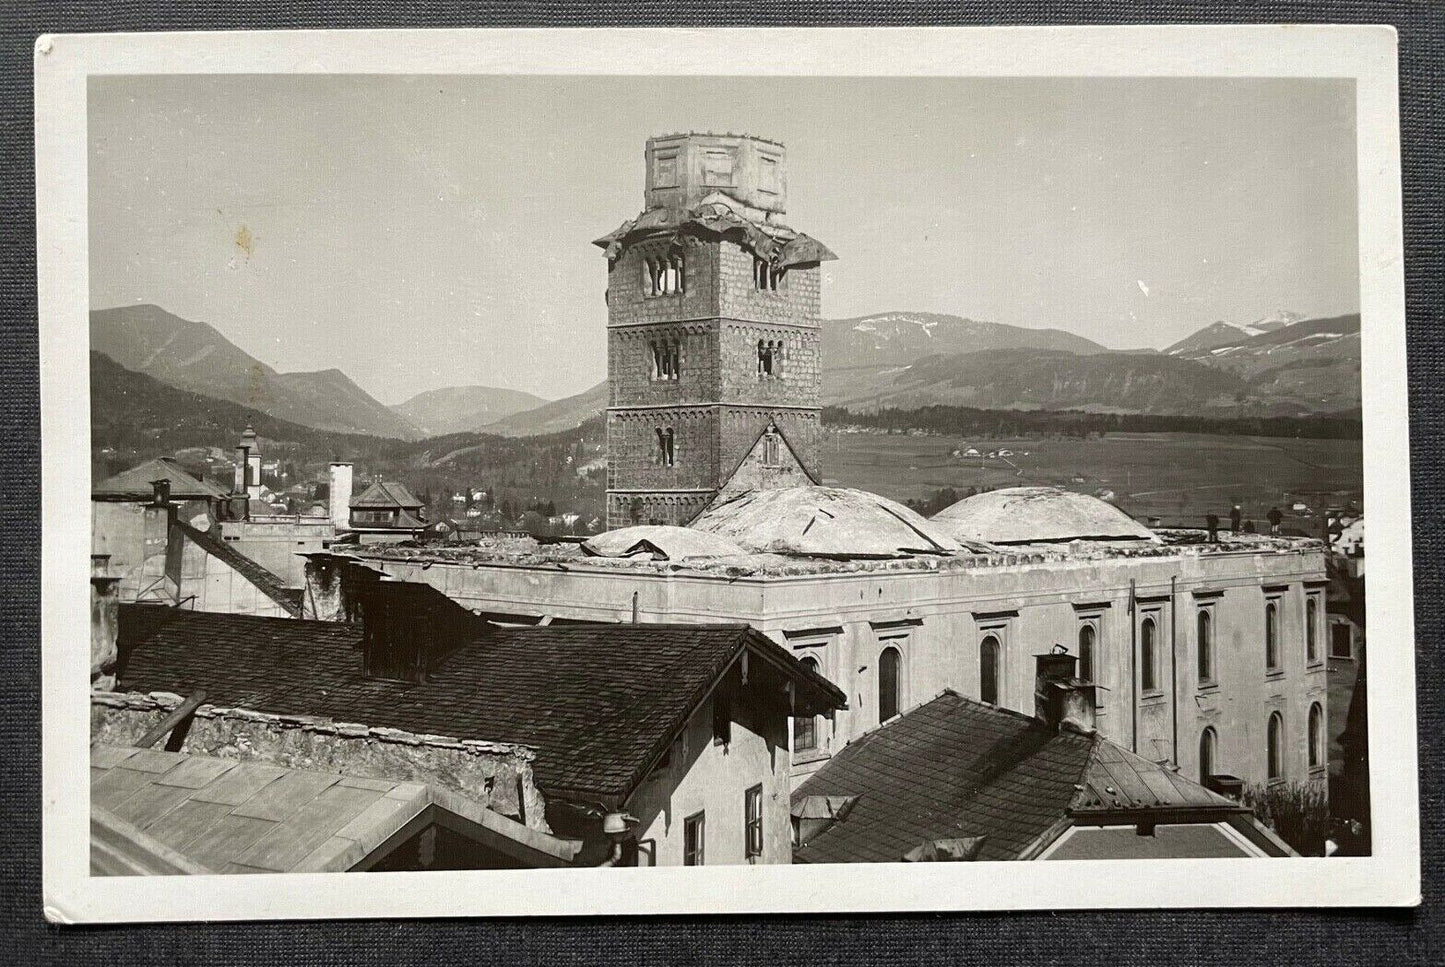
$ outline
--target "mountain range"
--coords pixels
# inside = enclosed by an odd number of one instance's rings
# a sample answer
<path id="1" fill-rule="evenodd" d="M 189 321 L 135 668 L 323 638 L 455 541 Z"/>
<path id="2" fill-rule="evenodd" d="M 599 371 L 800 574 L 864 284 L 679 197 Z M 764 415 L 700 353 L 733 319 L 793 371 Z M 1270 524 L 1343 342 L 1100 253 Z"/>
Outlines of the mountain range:
<path id="1" fill-rule="evenodd" d="M 105 355 L 125 369 L 146 374 L 171 386 L 236 403 L 290 422 L 320 429 L 406 439 L 422 437 L 420 429 L 370 396 L 337 368 L 313 372 L 279 373 L 234 345 L 209 324 L 183 319 L 153 305 L 133 305 L 90 312 L 91 349 Z"/>
<path id="2" fill-rule="evenodd" d="M 823 322 L 824 403 L 858 411 L 946 404 L 995 409 L 1071 409 L 1105 413 L 1236 415 L 1288 415 L 1348 411 L 1359 408 L 1359 315 L 1307 320 L 1283 311 L 1241 326 L 1215 321 L 1162 351 L 1117 351 L 1063 330 L 1025 328 L 933 313 L 891 312 Z M 292 426 L 405 440 L 476 431 L 508 437 L 568 431 L 599 415 L 607 405 L 607 383 L 550 403 L 528 393 L 480 386 L 455 387 L 425 392 L 390 408 L 378 402 L 337 369 L 281 374 L 250 356 L 205 323 L 184 320 L 152 305 L 92 311 L 92 348 L 120 369 L 144 374 L 174 388 L 235 403 Z"/>
<path id="3" fill-rule="evenodd" d="M 514 390 L 480 386 L 457 386 L 422 392 L 402 403 L 391 406 L 391 410 L 427 436 L 433 436 L 477 430 L 517 413 L 534 410 L 545 405 L 547 401 L 530 393 Z"/>

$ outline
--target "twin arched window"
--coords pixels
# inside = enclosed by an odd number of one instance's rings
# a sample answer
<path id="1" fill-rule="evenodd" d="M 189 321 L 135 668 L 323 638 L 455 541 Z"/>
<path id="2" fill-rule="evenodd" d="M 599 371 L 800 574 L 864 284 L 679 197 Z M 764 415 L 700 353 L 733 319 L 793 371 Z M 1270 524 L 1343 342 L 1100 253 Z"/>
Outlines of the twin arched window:
<path id="1" fill-rule="evenodd" d="M 1283 721 L 1281 713 L 1275 712 L 1270 715 L 1268 723 L 1267 738 L 1267 776 L 1269 780 L 1283 779 Z"/>
<path id="2" fill-rule="evenodd" d="M 685 262 L 682 253 L 676 252 L 643 257 L 643 293 L 648 296 L 682 293 L 685 289 Z"/>
<path id="3" fill-rule="evenodd" d="M 999 704 L 1000 680 L 1000 640 L 995 634 L 987 634 L 980 643 L 979 655 L 980 701 L 995 705 Z"/>
<path id="4" fill-rule="evenodd" d="M 879 659 L 878 694 L 879 723 L 884 722 L 896 716 L 900 712 L 901 694 L 901 653 L 895 648 L 890 646 L 882 652 Z"/>
<path id="5" fill-rule="evenodd" d="M 677 339 L 663 339 L 649 342 L 652 362 L 651 379 L 655 381 L 678 381 L 680 370 L 680 345 Z"/>

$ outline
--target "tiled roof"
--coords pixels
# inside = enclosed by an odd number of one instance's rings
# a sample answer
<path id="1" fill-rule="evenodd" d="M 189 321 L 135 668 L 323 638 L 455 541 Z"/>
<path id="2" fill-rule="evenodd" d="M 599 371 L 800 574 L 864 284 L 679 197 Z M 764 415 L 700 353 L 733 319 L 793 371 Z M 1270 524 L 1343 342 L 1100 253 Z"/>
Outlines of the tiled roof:
<path id="1" fill-rule="evenodd" d="M 626 799 L 720 677 L 746 649 L 759 659 L 751 667 L 773 666 L 794 682 L 800 706 L 822 710 L 844 706 L 845 696 L 765 636 L 742 625 L 601 624 L 487 629 L 453 651 L 419 683 L 372 679 L 362 675 L 362 629 L 353 625 L 165 609 L 164 616 L 137 614 L 147 606 L 122 606 L 120 687 L 126 691 L 187 693 L 204 687 L 211 703 L 282 714 L 307 714 L 424 734 L 515 743 L 535 749 L 534 778 L 546 793 Z"/>
<path id="2" fill-rule="evenodd" d="M 213 484 L 198 478 L 175 460 L 163 457 L 150 460 L 124 471 L 93 485 L 92 492 L 93 497 L 144 499 L 153 496 L 152 481 L 163 479 L 170 481 L 170 495 L 172 499 L 224 499 L 228 496 L 225 491 Z"/>
<path id="3" fill-rule="evenodd" d="M 1052 729 L 1037 719 L 971 700 L 950 691 L 850 743 L 793 792 L 795 805 L 810 796 L 857 796 L 846 816 L 794 851 L 797 862 L 895 862 L 922 844 L 963 837 L 984 836 L 979 860 L 1015 860 L 1070 818 L 1146 810 L 1185 816 L 1192 810 L 1240 812 L 1239 805 L 1092 734 Z"/>
<path id="4" fill-rule="evenodd" d="M 282 579 L 266 568 L 211 534 L 177 520 L 173 525 L 180 528 L 189 540 L 240 574 L 269 598 L 287 610 L 291 615 L 299 617 L 302 611 L 302 589 L 287 588 Z"/>
<path id="5" fill-rule="evenodd" d="M 92 862 L 95 872 L 327 872 L 348 870 L 367 857 L 439 798 L 426 784 L 292 769 L 257 761 L 241 761 L 155 750 L 99 745 L 91 749 Z M 445 792 L 444 805 L 460 810 L 492 831 L 526 844 L 536 859 L 548 865 L 562 865 L 572 854 L 570 846 Z"/>
<path id="6" fill-rule="evenodd" d="M 421 501 L 414 497 L 404 485 L 397 481 L 373 481 L 367 489 L 358 496 L 353 498 L 350 504 L 351 508 L 380 507 L 419 508 L 423 506 Z"/>

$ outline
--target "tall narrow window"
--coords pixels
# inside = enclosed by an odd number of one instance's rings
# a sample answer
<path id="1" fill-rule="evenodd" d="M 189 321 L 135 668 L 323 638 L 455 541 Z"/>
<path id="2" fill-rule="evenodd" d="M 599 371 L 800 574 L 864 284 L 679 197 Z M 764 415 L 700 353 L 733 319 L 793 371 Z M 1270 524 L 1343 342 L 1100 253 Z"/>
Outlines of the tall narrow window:
<path id="1" fill-rule="evenodd" d="M 1265 613 L 1265 645 L 1267 669 L 1272 671 L 1280 668 L 1278 613 L 1278 602 L 1273 600 L 1267 603 Z"/>
<path id="2" fill-rule="evenodd" d="M 1156 624 L 1153 616 L 1143 618 L 1140 629 L 1140 674 L 1142 691 L 1148 692 L 1157 690 Z"/>
<path id="3" fill-rule="evenodd" d="M 1000 641 L 996 635 L 988 634 L 980 641 L 979 656 L 980 701 L 990 704 L 999 705 L 1000 680 Z"/>
<path id="4" fill-rule="evenodd" d="M 793 732 L 793 753 L 805 752 L 817 749 L 818 743 L 817 716 L 796 716 L 792 718 Z M 818 662 L 812 656 L 801 659 L 801 664 L 813 672 L 817 672 L 819 668 Z"/>
<path id="5" fill-rule="evenodd" d="M 1078 677 L 1082 680 L 1088 682 L 1095 682 L 1096 669 L 1095 658 L 1097 632 L 1093 623 L 1085 623 L 1080 626 L 1078 633 Z"/>
<path id="6" fill-rule="evenodd" d="M 1316 598 L 1312 595 L 1306 599 L 1306 626 L 1305 630 L 1306 644 L 1306 657 L 1308 662 L 1313 663 L 1318 659 L 1318 619 Z"/>
<path id="7" fill-rule="evenodd" d="M 670 467 L 675 465 L 674 431 L 672 427 L 657 427 L 656 432 L 657 436 L 659 461 L 661 465 Z"/>
<path id="8" fill-rule="evenodd" d="M 705 864 L 705 811 L 700 811 L 684 819 L 684 866 L 700 866 Z"/>
<path id="9" fill-rule="evenodd" d="M 1199 746 L 1199 779 L 1202 784 L 1215 774 L 1217 735 L 1213 727 L 1206 727 L 1201 734 Z"/>
<path id="10" fill-rule="evenodd" d="M 763 850 L 762 785 L 758 784 L 745 791 L 745 822 L 744 833 L 746 858 L 751 861 L 761 857 Z"/>
<path id="11" fill-rule="evenodd" d="M 765 467 L 777 467 L 780 461 L 779 452 L 779 439 L 777 431 L 770 427 L 765 433 L 762 439 L 762 462 Z"/>
<path id="12" fill-rule="evenodd" d="M 1323 733 L 1323 716 L 1322 709 L 1319 703 L 1315 703 L 1310 706 L 1308 721 L 1308 762 L 1311 769 L 1318 768 L 1324 764 L 1325 756 Z"/>
<path id="13" fill-rule="evenodd" d="M 878 693 L 879 723 L 884 722 L 894 717 L 899 713 L 900 705 L 901 654 L 896 648 L 888 647 L 881 654 L 879 660 Z"/>
<path id="14" fill-rule="evenodd" d="M 1348 623 L 1342 621 L 1331 625 L 1331 646 L 1330 653 L 1332 658 L 1341 659 L 1349 659 L 1353 658 L 1351 627 Z"/>
<path id="15" fill-rule="evenodd" d="M 1267 734 L 1267 775 L 1270 780 L 1275 780 L 1283 777 L 1282 748 L 1283 744 L 1283 726 L 1282 715 L 1278 712 L 1274 712 L 1269 716 Z"/>
<path id="16" fill-rule="evenodd" d="M 758 357 L 757 370 L 760 377 L 774 376 L 776 362 L 773 343 L 765 340 L 758 340 Z"/>
<path id="17" fill-rule="evenodd" d="M 1197 667 L 1198 679 L 1200 683 L 1212 683 L 1214 679 L 1214 663 L 1212 629 L 1212 618 L 1209 610 L 1201 609 L 1197 616 Z"/>

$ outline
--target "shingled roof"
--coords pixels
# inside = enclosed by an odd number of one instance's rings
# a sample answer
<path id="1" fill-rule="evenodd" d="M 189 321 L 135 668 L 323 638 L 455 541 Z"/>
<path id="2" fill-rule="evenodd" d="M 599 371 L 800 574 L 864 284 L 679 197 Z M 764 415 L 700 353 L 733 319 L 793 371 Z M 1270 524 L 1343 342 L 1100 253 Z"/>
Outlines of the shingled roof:
<path id="1" fill-rule="evenodd" d="M 982 860 L 1030 859 L 1073 821 L 1166 822 L 1214 821 L 1223 816 L 1248 813 L 1243 806 L 1094 734 L 1049 727 L 1044 721 L 947 692 L 850 743 L 793 792 L 795 815 L 810 797 L 854 797 L 845 816 L 794 850 L 795 862 L 897 862 L 922 844 L 966 837 L 984 837 L 976 857 Z"/>
<path id="2" fill-rule="evenodd" d="M 210 533 L 194 527 L 184 522 L 176 521 L 173 526 L 178 527 L 190 541 L 237 572 L 264 594 L 294 616 L 299 617 L 302 612 L 302 590 L 287 587 L 279 576 Z"/>
<path id="3" fill-rule="evenodd" d="M 280 714 L 303 714 L 433 735 L 516 743 L 537 750 L 533 768 L 537 784 L 550 795 L 620 804 L 644 778 L 722 676 L 745 652 L 751 654 L 754 677 L 767 668 L 793 682 L 798 708 L 807 715 L 845 706 L 845 695 L 765 636 L 741 624 L 599 624 L 488 629 L 482 621 L 471 641 L 455 648 L 418 683 L 367 678 L 362 672 L 362 629 L 355 625 L 122 605 L 120 689 L 137 692 L 206 690 L 212 703 Z"/>
<path id="4" fill-rule="evenodd" d="M 170 481 L 170 496 L 173 500 L 196 499 L 222 500 L 228 496 L 221 488 L 197 477 L 178 462 L 170 458 L 162 457 L 146 461 L 93 485 L 92 498 L 116 500 L 150 499 L 155 491 L 151 482 L 163 479 Z"/>
<path id="5" fill-rule="evenodd" d="M 376 480 L 362 493 L 351 500 L 350 508 L 392 508 L 415 509 L 420 508 L 424 505 L 400 482 Z"/>

